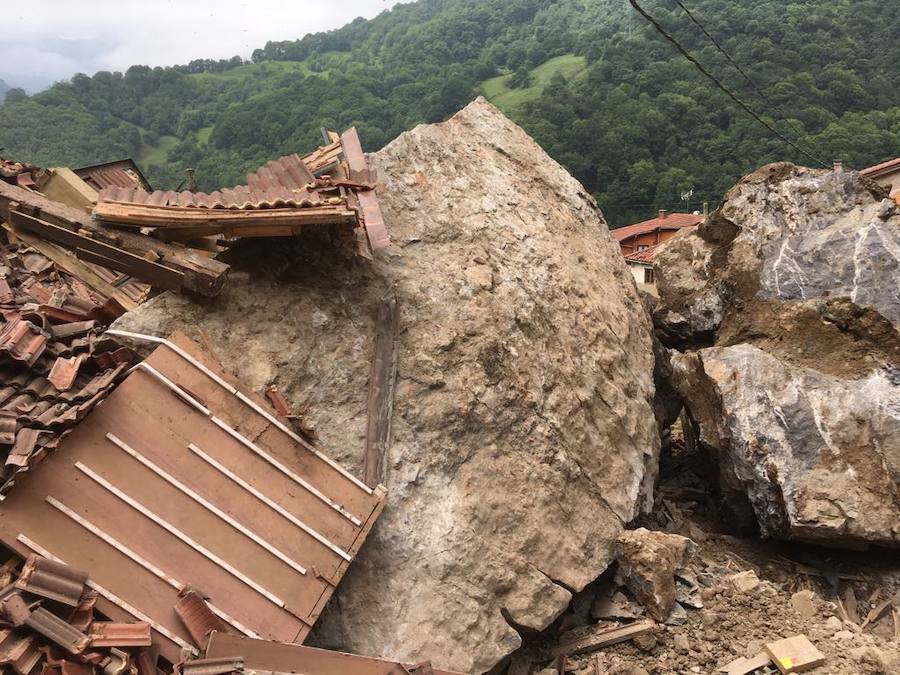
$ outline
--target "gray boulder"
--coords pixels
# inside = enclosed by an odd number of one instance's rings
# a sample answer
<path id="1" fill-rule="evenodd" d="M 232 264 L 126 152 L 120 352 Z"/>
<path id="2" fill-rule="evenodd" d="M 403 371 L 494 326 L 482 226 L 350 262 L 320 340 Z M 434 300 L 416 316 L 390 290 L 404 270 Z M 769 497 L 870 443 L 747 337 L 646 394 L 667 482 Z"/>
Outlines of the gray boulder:
<path id="1" fill-rule="evenodd" d="M 777 163 L 750 174 L 729 191 L 721 207 L 697 231 L 678 236 L 659 252 L 660 305 L 655 314 L 666 340 L 681 347 L 714 346 L 672 356 L 674 384 L 683 399 L 702 448 L 718 463 L 723 502 L 740 526 L 757 526 L 764 535 L 843 546 L 900 543 L 900 343 L 897 328 L 900 317 L 900 215 L 882 188 L 852 172 L 826 172 Z"/>
<path id="2" fill-rule="evenodd" d="M 678 237 L 658 252 L 656 259 L 659 292 L 663 307 L 659 322 L 674 336 L 709 336 L 723 322 L 726 308 L 754 299 L 797 300 L 846 296 L 859 306 L 873 308 L 897 325 L 900 317 L 900 210 L 888 197 L 887 190 L 855 172 L 836 172 L 809 169 L 783 163 L 768 165 L 744 178 L 727 193 L 722 204 L 705 224 Z"/>
<path id="3" fill-rule="evenodd" d="M 676 381 L 700 430 L 700 441 L 717 454 L 725 502 L 745 525 L 755 520 L 764 536 L 852 547 L 869 543 L 900 545 L 900 371 L 887 367 L 862 373 L 860 378 L 837 377 L 812 368 L 788 363 L 753 345 L 745 343 L 726 347 L 713 347 L 675 357 Z"/>
<path id="4" fill-rule="evenodd" d="M 223 363 L 257 391 L 274 382 L 331 455 L 361 473 L 366 424 L 366 399 L 377 308 L 384 293 L 394 293 L 399 307 L 398 374 L 390 449 L 385 474 L 389 504 L 318 625 L 317 644 L 410 662 L 431 658 L 435 666 L 475 672 L 488 670 L 522 643 L 517 628 L 544 629 L 565 609 L 572 595 L 601 574 L 612 560 L 613 543 L 625 524 L 650 503 L 659 443 L 653 412 L 651 328 L 632 280 L 595 202 L 574 179 L 521 130 L 481 98 L 444 124 L 417 127 L 370 158 L 384 185 L 379 194 L 393 242 L 385 256 L 370 264 L 345 256 L 313 233 L 292 241 L 244 242 L 230 258 L 234 272 L 220 298 L 200 301 L 165 293 L 118 320 L 117 327 L 161 334 L 178 328 L 207 339 Z"/>

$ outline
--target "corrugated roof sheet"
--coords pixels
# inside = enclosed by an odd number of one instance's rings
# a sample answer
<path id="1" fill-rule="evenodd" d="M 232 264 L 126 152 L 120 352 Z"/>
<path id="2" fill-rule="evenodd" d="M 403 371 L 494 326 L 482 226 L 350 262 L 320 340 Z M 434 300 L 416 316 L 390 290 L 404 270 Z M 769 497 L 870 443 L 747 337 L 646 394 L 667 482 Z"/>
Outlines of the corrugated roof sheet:
<path id="1" fill-rule="evenodd" d="M 75 174 L 98 191 L 110 187 L 133 187 L 148 191 L 151 190 L 151 186 L 135 162 L 131 158 L 95 165 L 74 170 Z"/>
<path id="2" fill-rule="evenodd" d="M 616 241 L 620 242 L 629 237 L 654 231 L 658 229 L 679 229 L 700 224 L 704 218 L 701 214 L 685 213 L 670 213 L 663 217 L 658 217 L 619 228 L 614 229 L 609 232 Z"/>
<path id="3" fill-rule="evenodd" d="M 196 345 L 180 335 L 172 347 L 162 345 L 63 441 L 61 451 L 52 454 L 0 504 L 0 538 L 21 553 L 35 552 L 90 571 L 90 586 L 101 594 L 98 609 L 115 621 L 136 620 L 149 622 L 162 655 L 175 663 L 182 648 L 199 647 L 171 609 L 186 586 L 202 588 L 212 611 L 233 630 L 242 634 L 292 642 L 302 642 L 358 551 L 383 506 L 384 489 L 371 490 L 290 430 L 256 396 L 235 392 L 236 382 Z"/>

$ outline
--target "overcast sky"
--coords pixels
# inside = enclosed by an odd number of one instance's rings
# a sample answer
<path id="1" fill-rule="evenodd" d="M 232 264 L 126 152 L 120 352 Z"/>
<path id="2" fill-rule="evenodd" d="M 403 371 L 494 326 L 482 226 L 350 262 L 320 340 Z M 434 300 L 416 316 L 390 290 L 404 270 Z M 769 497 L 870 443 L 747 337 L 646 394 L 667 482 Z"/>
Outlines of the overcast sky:
<path id="1" fill-rule="evenodd" d="M 31 93 L 80 72 L 92 74 L 100 70 L 121 71 L 134 64 L 159 65 L 182 64 L 196 58 L 227 58 L 237 54 L 248 58 L 253 50 L 271 40 L 297 39 L 308 33 L 338 28 L 359 16 L 370 18 L 396 4 L 397 0 L 219 0 L 45 0 L 39 2 L 0 0 L 0 24 L 3 34 L 3 57 L 0 61 L 0 77 L 11 86 L 23 87 Z"/>

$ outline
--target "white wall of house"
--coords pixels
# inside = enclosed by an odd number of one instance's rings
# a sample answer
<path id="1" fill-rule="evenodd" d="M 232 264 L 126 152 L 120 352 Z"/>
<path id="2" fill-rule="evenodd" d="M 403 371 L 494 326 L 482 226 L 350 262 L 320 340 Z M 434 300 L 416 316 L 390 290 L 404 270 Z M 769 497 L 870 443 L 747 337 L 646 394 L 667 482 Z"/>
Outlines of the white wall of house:
<path id="1" fill-rule="evenodd" d="M 652 276 L 653 270 L 652 265 L 648 265 L 629 261 L 625 261 L 634 278 L 636 283 L 640 289 L 649 292 L 654 295 L 657 294 L 656 289 L 655 280 Z M 651 276 L 648 277 L 647 270 L 650 271 Z"/>
<path id="2" fill-rule="evenodd" d="M 627 264 L 636 282 L 640 284 L 648 283 L 648 280 L 646 270 L 651 270 L 652 274 L 652 265 L 648 265 L 627 261 Z"/>

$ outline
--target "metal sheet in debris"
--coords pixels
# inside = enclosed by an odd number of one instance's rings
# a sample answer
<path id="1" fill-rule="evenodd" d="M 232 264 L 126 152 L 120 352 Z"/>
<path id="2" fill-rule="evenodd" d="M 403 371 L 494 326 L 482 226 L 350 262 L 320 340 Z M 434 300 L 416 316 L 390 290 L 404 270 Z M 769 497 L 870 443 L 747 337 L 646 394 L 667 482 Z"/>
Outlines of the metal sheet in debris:
<path id="1" fill-rule="evenodd" d="M 213 633 L 210 638 L 206 653 L 208 659 L 227 657 L 241 657 L 247 670 L 287 673 L 296 673 L 304 675 L 390 675 L 397 672 L 398 663 L 377 658 L 361 656 L 292 644 L 282 644 L 270 641 L 251 639 L 220 633 Z M 433 668 L 434 675 L 462 675 L 460 674 Z"/>
<path id="2" fill-rule="evenodd" d="M 303 641 L 383 507 L 384 489 L 369 490 L 331 461 L 305 447 L 266 417 L 166 346 L 161 346 L 98 407 L 0 504 L 0 538 L 21 553 L 39 552 L 90 572 L 90 587 L 99 592 L 98 609 L 116 621 L 148 621 L 163 655 L 174 662 L 192 639 L 173 609 L 180 588 L 188 584 L 203 589 L 214 612 L 236 632 L 283 641 Z M 174 342 L 229 384 L 236 384 L 196 345 L 180 335 Z M 266 407 L 255 395 L 247 400 Z"/>

